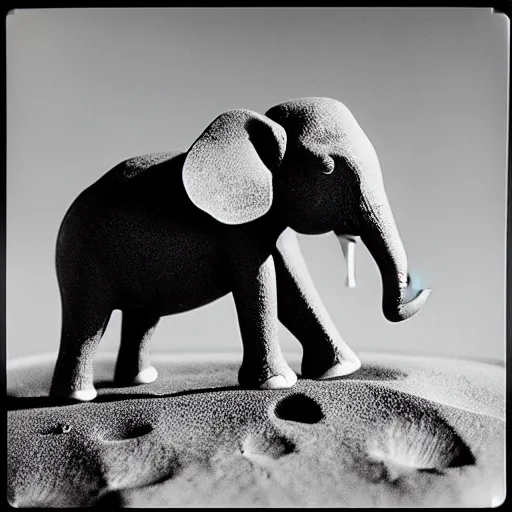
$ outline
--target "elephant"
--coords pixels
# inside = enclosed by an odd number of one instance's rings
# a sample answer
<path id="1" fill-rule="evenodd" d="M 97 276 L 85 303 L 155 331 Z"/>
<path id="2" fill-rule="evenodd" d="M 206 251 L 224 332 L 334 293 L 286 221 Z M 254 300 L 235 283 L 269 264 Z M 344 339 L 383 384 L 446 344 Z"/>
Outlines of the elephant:
<path id="1" fill-rule="evenodd" d="M 93 380 L 93 358 L 113 309 L 122 310 L 121 340 L 113 380 L 123 386 L 154 382 L 158 374 L 149 361 L 148 342 L 161 317 L 197 308 L 232 293 L 244 350 L 238 374 L 239 386 L 251 389 L 277 389 L 293 387 L 298 377 L 285 360 L 278 341 L 279 321 L 298 339 L 303 349 L 301 372 L 303 378 L 324 379 L 348 375 L 360 369 L 361 361 L 340 335 L 317 292 L 300 251 L 297 234 L 336 234 L 346 253 L 360 238 L 377 264 L 382 280 L 382 312 L 391 323 L 405 320 L 421 310 L 431 290 L 418 288 L 411 280 L 406 253 L 389 204 L 376 151 L 346 105 L 331 98 L 311 97 L 290 100 L 270 108 L 264 115 L 247 109 L 229 110 L 216 117 L 186 152 L 165 152 L 131 158 L 115 166 L 86 189 L 71 204 L 60 225 L 56 246 L 56 267 L 62 307 L 62 324 L 60 346 L 49 394 L 79 401 L 93 400 L 97 395 Z"/>

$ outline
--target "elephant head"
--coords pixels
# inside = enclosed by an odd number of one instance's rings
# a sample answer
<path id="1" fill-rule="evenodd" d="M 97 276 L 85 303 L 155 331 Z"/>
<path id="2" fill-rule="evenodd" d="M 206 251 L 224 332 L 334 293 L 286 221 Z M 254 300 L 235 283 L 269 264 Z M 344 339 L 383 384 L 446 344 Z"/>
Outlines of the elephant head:
<path id="1" fill-rule="evenodd" d="M 386 194 L 378 157 L 371 143 L 347 107 L 334 99 L 313 97 L 293 100 L 272 107 L 264 116 L 248 110 L 229 111 L 215 119 L 188 151 L 183 168 L 183 179 L 186 191 L 193 203 L 219 221 L 228 224 L 243 224 L 263 216 L 271 211 L 298 233 L 317 234 L 334 231 L 351 260 L 350 245 L 359 236 L 372 255 L 380 271 L 383 285 L 383 312 L 388 321 L 397 322 L 408 318 L 420 311 L 431 290 L 416 289 L 411 281 L 406 254 Z"/>

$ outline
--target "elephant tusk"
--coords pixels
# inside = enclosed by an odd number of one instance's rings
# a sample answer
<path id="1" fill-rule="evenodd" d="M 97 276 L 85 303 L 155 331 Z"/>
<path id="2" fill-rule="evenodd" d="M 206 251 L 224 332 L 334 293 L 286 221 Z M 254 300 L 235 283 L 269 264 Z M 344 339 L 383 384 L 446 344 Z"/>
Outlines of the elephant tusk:
<path id="1" fill-rule="evenodd" d="M 359 237 L 351 235 L 336 235 L 339 242 L 341 246 L 344 256 L 346 260 L 347 267 L 347 271 L 346 286 L 350 288 L 356 288 L 355 273 L 355 245 Z"/>

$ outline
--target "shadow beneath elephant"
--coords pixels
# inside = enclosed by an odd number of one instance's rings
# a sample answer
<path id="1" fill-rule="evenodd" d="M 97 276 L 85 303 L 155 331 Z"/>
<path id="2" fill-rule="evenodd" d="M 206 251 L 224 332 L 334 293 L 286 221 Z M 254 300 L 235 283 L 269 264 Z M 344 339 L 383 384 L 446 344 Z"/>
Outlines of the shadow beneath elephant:
<path id="1" fill-rule="evenodd" d="M 186 390 L 168 394 L 142 393 L 111 393 L 99 394 L 95 399 L 90 402 L 80 402 L 69 399 L 46 396 L 29 397 L 23 396 L 24 397 L 6 395 L 7 411 L 69 406 L 91 403 L 107 403 L 119 401 L 142 399 L 152 399 L 176 397 L 190 395 L 212 392 L 242 390 L 239 386 L 226 386 L 224 387 L 196 389 Z M 108 387 L 118 389 L 119 387 L 113 384 Z"/>
<path id="2" fill-rule="evenodd" d="M 103 403 L 139 399 L 145 399 L 168 398 L 213 392 L 251 390 L 237 385 L 227 386 L 189 389 L 167 394 L 143 392 L 121 392 L 100 393 L 91 403 Z M 41 408 L 60 407 L 83 404 L 69 399 L 46 396 L 29 397 L 25 396 L 16 396 L 7 394 L 6 401 L 8 411 Z M 382 381 L 401 380 L 407 377 L 407 373 L 397 370 L 390 370 L 377 365 L 363 365 L 359 370 L 350 375 L 326 379 L 322 382 L 351 380 L 374 381 Z M 99 390 L 116 390 L 124 389 L 112 381 L 104 381 L 95 382 L 95 387 Z M 299 380 L 306 380 L 299 373 L 297 375 Z"/>
<path id="3" fill-rule="evenodd" d="M 44 408 L 59 407 L 73 405 L 77 403 L 69 399 L 60 398 L 45 396 L 39 396 L 33 397 L 6 395 L 6 401 L 7 411 Z"/>
<path id="4" fill-rule="evenodd" d="M 215 392 L 232 391 L 242 391 L 245 389 L 238 386 L 225 386 L 221 387 L 198 388 L 187 390 L 178 391 L 174 393 L 151 393 L 153 394 L 145 393 L 125 393 L 119 394 L 113 393 L 103 394 L 99 394 L 93 402 L 98 403 L 102 403 L 119 401 L 137 399 L 151 398 L 152 399 L 167 398 Z"/>

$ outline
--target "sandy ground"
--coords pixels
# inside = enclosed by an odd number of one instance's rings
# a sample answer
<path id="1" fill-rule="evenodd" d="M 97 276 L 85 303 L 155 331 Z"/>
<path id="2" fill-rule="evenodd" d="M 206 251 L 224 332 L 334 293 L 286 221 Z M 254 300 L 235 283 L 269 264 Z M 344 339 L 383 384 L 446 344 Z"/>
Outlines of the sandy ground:
<path id="1" fill-rule="evenodd" d="M 406 506 L 487 507 L 501 504 L 505 496 L 504 441 L 505 370 L 503 366 L 459 360 L 362 353 L 363 367 L 353 375 L 327 381 L 300 380 L 291 390 L 253 391 L 239 389 L 236 378 L 241 356 L 222 356 L 206 361 L 194 356 L 159 356 L 152 359 L 161 376 L 156 383 L 126 388 L 113 388 L 113 356 L 97 356 L 95 378 L 99 395 L 95 402 L 69 405 L 46 398 L 55 358 L 37 357 L 8 368 L 8 458 L 7 491 L 10 504 L 20 507 L 104 506 L 117 507 L 355 507 Z M 300 374 L 300 360 L 297 355 L 286 357 L 294 370 Z"/>

